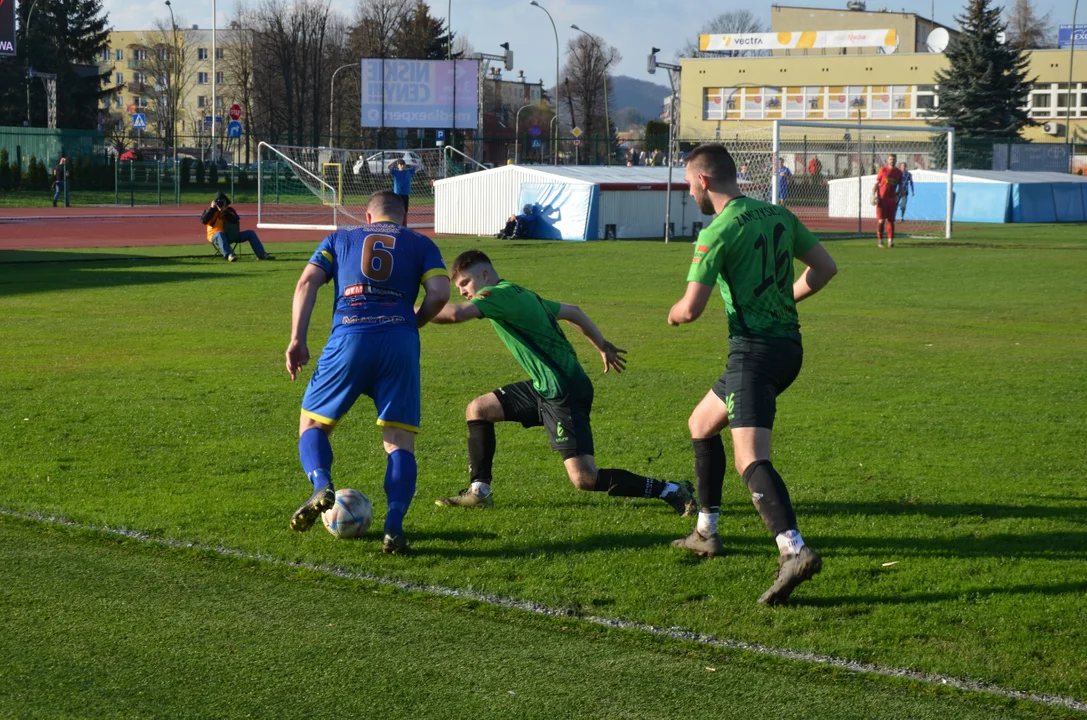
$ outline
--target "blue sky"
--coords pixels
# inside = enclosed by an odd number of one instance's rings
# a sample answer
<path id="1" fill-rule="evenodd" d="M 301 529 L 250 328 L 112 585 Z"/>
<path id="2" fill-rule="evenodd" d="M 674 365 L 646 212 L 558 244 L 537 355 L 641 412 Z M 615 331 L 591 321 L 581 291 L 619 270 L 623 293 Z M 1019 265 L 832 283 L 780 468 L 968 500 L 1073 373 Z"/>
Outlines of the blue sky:
<path id="1" fill-rule="evenodd" d="M 720 12 L 757 6 L 749 0 L 718 0 L 714 3 L 678 2 L 671 0 L 538 0 L 554 18 L 563 55 L 566 43 L 577 33 L 569 27 L 571 23 L 600 36 L 624 56 L 615 73 L 667 84 L 665 74 L 647 75 L 645 60 L 651 46 L 661 47 L 660 60 L 671 61 L 687 37 L 693 38 L 702 24 Z M 525 0 L 432 0 L 429 4 L 435 16 L 445 18 L 451 2 L 453 31 L 468 38 L 477 51 L 500 54 L 499 43 L 510 42 L 515 55 L 515 70 L 523 70 L 529 80 L 543 79 L 546 85 L 553 85 L 555 76 L 555 36 L 545 13 Z M 168 19 L 168 11 L 161 2 L 138 3 L 131 0 L 103 0 L 115 30 L 146 29 L 157 15 Z M 929 18 L 934 4 L 936 21 L 955 27 L 954 15 L 961 13 L 966 0 L 869 0 L 868 8 L 912 12 Z M 206 28 L 211 26 L 212 0 L 171 0 L 177 19 Z M 1054 24 L 1070 24 L 1074 0 L 1033 0 L 1039 14 L 1050 13 Z M 845 0 L 798 0 L 779 4 L 845 9 Z M 219 27 L 224 26 L 234 7 L 234 0 L 216 0 Z M 355 0 L 332 0 L 332 5 L 350 16 L 354 13 Z M 756 12 L 769 24 L 769 2 Z M 1087 24 L 1087 2 L 1077 21 Z M 994 4 L 1011 6 L 1011 0 Z"/>

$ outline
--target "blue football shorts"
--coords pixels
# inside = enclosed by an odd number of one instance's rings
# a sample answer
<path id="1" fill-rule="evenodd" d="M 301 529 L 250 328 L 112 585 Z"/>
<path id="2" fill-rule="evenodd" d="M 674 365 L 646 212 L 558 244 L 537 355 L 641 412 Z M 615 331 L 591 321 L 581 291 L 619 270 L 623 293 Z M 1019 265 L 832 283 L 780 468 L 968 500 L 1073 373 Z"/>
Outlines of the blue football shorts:
<path id="1" fill-rule="evenodd" d="M 351 408 L 360 395 L 366 395 L 374 401 L 378 425 L 396 427 L 413 432 L 419 432 L 421 399 L 420 380 L 420 342 L 418 332 L 413 328 L 392 328 L 382 331 L 343 333 L 329 340 L 320 357 L 302 401 L 302 414 L 327 425 L 335 425 Z"/>

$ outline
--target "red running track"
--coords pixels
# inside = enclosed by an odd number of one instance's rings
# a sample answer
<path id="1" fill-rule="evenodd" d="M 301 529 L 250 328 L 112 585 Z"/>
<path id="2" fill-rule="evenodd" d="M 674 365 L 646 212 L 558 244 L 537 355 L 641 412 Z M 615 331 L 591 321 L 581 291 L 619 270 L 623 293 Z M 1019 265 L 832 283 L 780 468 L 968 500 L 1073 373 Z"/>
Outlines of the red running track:
<path id="1" fill-rule="evenodd" d="M 178 206 L 6 208 L 0 209 L 0 250 L 19 250 L 112 247 L 130 247 L 191 244 L 200 247 L 208 247 L 205 227 L 198 218 L 207 206 L 191 204 Z M 307 241 L 316 243 L 328 234 L 325 230 L 268 230 L 257 230 L 263 244 Z M 276 221 L 315 224 L 311 217 L 314 207 L 300 205 L 291 208 L 279 205 Z M 235 206 L 241 216 L 243 230 L 256 229 L 257 206 L 253 204 L 240 203 Z M 434 235 L 430 228 L 418 230 L 428 235 Z"/>

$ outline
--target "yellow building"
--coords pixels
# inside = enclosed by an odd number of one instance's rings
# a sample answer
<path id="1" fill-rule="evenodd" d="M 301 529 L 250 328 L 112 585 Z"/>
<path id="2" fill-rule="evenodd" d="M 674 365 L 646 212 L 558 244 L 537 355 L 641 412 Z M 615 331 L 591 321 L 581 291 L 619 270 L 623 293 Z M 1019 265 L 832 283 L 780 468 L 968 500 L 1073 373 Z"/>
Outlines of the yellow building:
<path id="1" fill-rule="evenodd" d="M 111 31 L 109 39 L 109 49 L 103 51 L 98 63 L 100 70 L 110 70 L 110 82 L 106 88 L 122 88 L 112 101 L 111 111 L 126 115 L 126 124 L 130 126 L 132 113 L 147 113 L 148 125 L 156 123 L 156 102 L 163 93 L 161 85 L 156 83 L 156 74 L 168 72 L 170 65 L 168 51 L 173 33 L 150 29 L 134 31 Z M 211 31 L 194 27 L 177 29 L 179 42 L 186 49 L 181 75 L 182 97 L 177 131 L 179 135 L 197 135 L 206 132 L 203 118 L 212 115 L 212 52 Z M 234 102 L 226 58 L 231 29 L 216 32 L 216 115 L 225 118 L 227 108 Z M 150 127 L 152 133 L 160 128 Z"/>
<path id="2" fill-rule="evenodd" d="M 918 126 L 939 115 L 939 86 L 934 83 L 935 72 L 950 67 L 945 54 L 925 51 L 925 42 L 936 23 L 909 13 L 846 11 L 773 7 L 774 31 L 870 29 L 896 29 L 899 40 L 898 51 L 888 54 L 880 48 L 853 48 L 847 54 L 834 50 L 778 50 L 773 56 L 682 59 L 680 137 L 684 139 L 711 139 L 763 126 L 776 119 L 855 123 L 859 117 L 864 122 Z M 1029 101 L 1030 115 L 1041 123 L 1024 131 L 1023 137 L 1038 142 L 1066 142 L 1069 65 L 1069 50 L 1038 50 L 1031 53 L 1028 77 L 1037 76 Z M 1075 65 L 1071 113 L 1072 137 L 1078 142 L 1087 141 L 1087 57 Z"/>

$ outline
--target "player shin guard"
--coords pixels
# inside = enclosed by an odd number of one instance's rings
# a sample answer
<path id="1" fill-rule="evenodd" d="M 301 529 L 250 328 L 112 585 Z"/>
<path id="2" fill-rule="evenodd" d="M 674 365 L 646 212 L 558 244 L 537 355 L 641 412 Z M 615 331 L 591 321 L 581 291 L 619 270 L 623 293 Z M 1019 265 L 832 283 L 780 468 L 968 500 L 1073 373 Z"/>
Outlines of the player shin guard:
<path id="1" fill-rule="evenodd" d="M 494 424 L 489 421 L 468 421 L 468 439 L 469 473 L 471 482 L 480 482 L 490 484 L 492 479 L 492 466 L 496 448 L 496 441 Z"/>
<path id="2" fill-rule="evenodd" d="M 699 505 L 702 513 L 718 513 L 720 508 L 723 482 L 726 470 L 726 455 L 720 434 L 707 438 L 693 440 L 695 460 L 695 473 L 697 480 L 697 491 Z"/>
<path id="3" fill-rule="evenodd" d="M 758 460 L 749 465 L 743 473 L 743 478 L 752 495 L 753 502 L 771 535 L 775 537 L 788 530 L 796 530 L 796 518 L 785 483 L 769 460 Z"/>
<path id="4" fill-rule="evenodd" d="M 414 454 L 403 449 L 398 449 L 388 455 L 384 486 L 388 507 L 388 511 L 383 531 L 389 535 L 403 535 L 402 523 L 415 493 L 417 477 L 417 463 Z"/>
<path id="5" fill-rule="evenodd" d="M 299 441 L 299 453 L 302 466 L 307 476 L 313 484 L 315 492 L 331 483 L 331 470 L 333 459 L 333 452 L 328 436 L 318 428 L 310 428 L 301 435 Z"/>
<path id="6" fill-rule="evenodd" d="M 595 485 L 593 491 L 606 491 L 610 496 L 656 498 L 659 497 L 665 486 L 663 481 L 643 476 L 621 469 L 599 469 Z"/>

